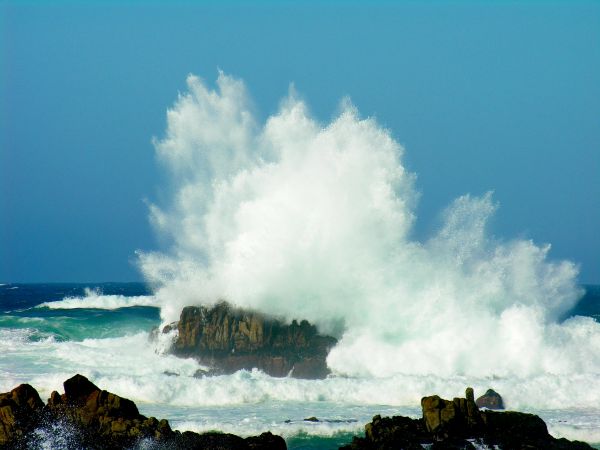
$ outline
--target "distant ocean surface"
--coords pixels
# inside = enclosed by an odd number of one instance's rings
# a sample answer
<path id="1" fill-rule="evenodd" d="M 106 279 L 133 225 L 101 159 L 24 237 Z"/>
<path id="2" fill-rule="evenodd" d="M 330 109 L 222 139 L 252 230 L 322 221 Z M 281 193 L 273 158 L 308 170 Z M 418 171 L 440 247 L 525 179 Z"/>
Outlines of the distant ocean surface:
<path id="1" fill-rule="evenodd" d="M 150 341 L 149 331 L 160 324 L 160 310 L 149 288 L 141 283 L 86 284 L 0 284 L 0 392 L 5 392 L 24 382 L 32 384 L 45 400 L 54 389 L 62 392 L 62 382 L 76 373 L 84 374 L 100 387 L 135 401 L 142 414 L 168 419 L 174 429 L 199 431 L 218 430 L 244 436 L 258 434 L 268 430 L 285 437 L 290 449 L 334 449 L 350 441 L 352 435 L 362 433 L 365 425 L 374 414 L 420 416 L 420 396 L 435 394 L 447 397 L 462 395 L 466 386 L 473 386 L 478 396 L 491 386 L 504 396 L 508 407 L 538 414 L 545 420 L 553 436 L 600 443 L 600 405 L 591 398 L 589 403 L 569 402 L 571 394 L 586 389 L 587 378 L 543 375 L 527 378 L 506 378 L 498 377 L 474 378 L 462 375 L 448 377 L 404 375 L 382 378 L 332 376 L 325 380 L 304 380 L 272 378 L 258 371 L 241 371 L 233 375 L 199 379 L 192 376 L 200 366 L 195 361 L 177 358 L 165 353 L 168 343 Z M 600 285 L 587 285 L 582 299 L 563 319 L 577 315 L 591 317 L 600 322 Z M 304 417 L 318 417 L 320 422 L 305 422 Z"/>

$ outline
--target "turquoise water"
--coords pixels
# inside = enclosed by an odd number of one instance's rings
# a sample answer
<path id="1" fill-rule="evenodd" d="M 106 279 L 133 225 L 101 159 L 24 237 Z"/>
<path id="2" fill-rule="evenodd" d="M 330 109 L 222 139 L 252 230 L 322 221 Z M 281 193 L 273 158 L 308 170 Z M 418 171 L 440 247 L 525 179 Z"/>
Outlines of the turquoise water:
<path id="1" fill-rule="evenodd" d="M 352 441 L 353 433 L 343 433 L 343 432 L 334 436 L 326 438 L 316 436 L 312 436 L 306 433 L 297 435 L 292 437 L 287 440 L 288 449 L 309 450 L 332 449 L 338 449 L 340 446 L 345 445 Z"/>
<path id="2" fill-rule="evenodd" d="M 60 341 L 69 340 L 79 341 L 88 338 L 106 338 L 122 336 L 148 330 L 160 323 L 159 309 L 151 307 L 131 307 L 107 310 L 85 308 L 79 309 L 52 309 L 45 307 L 40 307 L 0 314 L 0 327 L 10 329 L 31 329 L 36 330 L 31 339 L 37 340 L 47 338 L 51 336 Z"/>

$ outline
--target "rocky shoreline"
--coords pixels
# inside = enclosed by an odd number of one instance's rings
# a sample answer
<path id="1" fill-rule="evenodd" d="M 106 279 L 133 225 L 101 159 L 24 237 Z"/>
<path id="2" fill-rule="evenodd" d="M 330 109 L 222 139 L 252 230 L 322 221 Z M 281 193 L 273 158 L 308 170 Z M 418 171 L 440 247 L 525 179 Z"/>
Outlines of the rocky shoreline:
<path id="1" fill-rule="evenodd" d="M 157 449 L 252 450 L 287 450 L 284 438 L 268 432 L 245 438 L 230 434 L 216 432 L 202 433 L 173 431 L 167 421 L 141 415 L 133 401 L 101 389 L 80 374 L 64 381 L 64 394 L 53 391 L 46 405 L 42 402 L 37 391 L 29 384 L 22 384 L 9 392 L 0 394 L 0 449 L 35 449 L 47 448 L 108 450 L 113 449 Z M 517 412 L 499 412 L 486 409 L 480 410 L 477 404 L 493 398 L 495 403 L 500 396 L 491 390 L 475 402 L 472 388 L 467 388 L 465 398 L 443 399 L 436 395 L 422 398 L 421 403 L 423 416 L 417 420 L 402 416 L 386 417 L 375 416 L 365 427 L 364 437 L 357 436 L 339 450 L 444 449 L 470 449 L 481 448 L 511 450 L 591 450 L 591 446 L 582 442 L 554 438 L 548 432 L 545 422 L 536 415 Z M 315 416 L 305 421 L 320 421 Z"/>
<path id="2" fill-rule="evenodd" d="M 427 448 L 434 450 L 441 449 L 473 449 L 477 448 L 511 450 L 592 450 L 591 446 L 582 442 L 555 438 L 549 434 L 545 422 L 537 415 L 511 411 L 501 412 L 484 409 L 480 410 L 474 398 L 473 388 L 467 388 L 465 398 L 443 399 L 436 395 L 425 397 L 421 400 L 423 418 L 415 419 L 401 416 L 387 417 L 374 416 L 372 422 L 365 425 L 365 437 L 354 437 L 351 443 L 340 448 L 340 450 L 388 450 L 396 449 L 413 450 Z M 489 391 L 477 400 L 482 404 L 491 399 L 496 405 L 499 395 L 493 391 Z"/>
<path id="3" fill-rule="evenodd" d="M 282 437 L 266 432 L 258 436 L 244 438 L 231 434 L 213 432 L 200 434 L 188 431 L 182 432 L 172 430 L 167 420 L 142 416 L 134 402 L 99 388 L 82 375 L 78 374 L 64 382 L 64 394 L 53 391 L 46 405 L 42 402 L 37 391 L 29 384 L 22 384 L 9 392 L 0 394 L 0 448 L 21 450 L 49 448 L 106 450 L 117 449 L 160 449 L 253 450 L 286 450 L 287 446 Z"/>

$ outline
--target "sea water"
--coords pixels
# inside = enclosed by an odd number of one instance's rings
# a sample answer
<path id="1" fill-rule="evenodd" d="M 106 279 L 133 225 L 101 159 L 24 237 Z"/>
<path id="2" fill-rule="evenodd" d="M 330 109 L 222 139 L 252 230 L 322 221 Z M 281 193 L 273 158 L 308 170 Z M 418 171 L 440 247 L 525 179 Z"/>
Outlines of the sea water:
<path id="1" fill-rule="evenodd" d="M 420 397 L 437 393 L 447 398 L 464 395 L 466 386 L 474 386 L 477 395 L 492 387 L 502 394 L 508 408 L 538 414 L 545 420 L 553 436 L 600 443 L 600 409 L 596 393 L 597 374 L 538 374 L 527 377 L 501 376 L 476 377 L 464 375 L 451 376 L 399 374 L 381 377 L 334 374 L 323 380 L 301 380 L 290 378 L 274 378 L 258 371 L 242 371 L 226 376 L 195 378 L 194 374 L 201 366 L 194 360 L 177 358 L 165 352 L 165 343 L 150 339 L 150 330 L 160 324 L 160 312 L 151 291 L 142 283 L 103 283 L 99 284 L 5 284 L 0 287 L 0 392 L 5 392 L 24 382 L 31 383 L 45 400 L 53 390 L 63 391 L 62 382 L 76 373 L 84 374 L 100 387 L 135 401 L 142 414 L 168 419 L 174 429 L 199 431 L 219 430 L 244 436 L 253 435 L 269 430 L 284 437 L 290 449 L 334 449 L 361 433 L 374 414 L 420 417 Z M 586 296 L 562 319 L 577 315 L 600 319 L 600 286 L 585 286 Z M 315 416 L 318 423 L 303 420 Z"/>

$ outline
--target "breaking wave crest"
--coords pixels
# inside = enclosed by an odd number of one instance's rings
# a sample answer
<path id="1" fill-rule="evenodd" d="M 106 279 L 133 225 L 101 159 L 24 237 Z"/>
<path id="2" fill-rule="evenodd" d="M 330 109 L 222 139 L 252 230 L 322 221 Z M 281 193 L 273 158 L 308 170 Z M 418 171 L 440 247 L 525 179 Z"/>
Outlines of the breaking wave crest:
<path id="1" fill-rule="evenodd" d="M 402 165 L 403 147 L 372 118 L 363 118 L 347 99 L 342 102 L 339 115 L 325 125 L 312 118 L 305 103 L 292 91 L 276 113 L 262 124 L 254 117 L 244 82 L 220 73 L 215 91 L 195 76 L 188 77 L 188 89 L 167 113 L 167 135 L 154 143 L 159 157 L 173 177 L 173 194 L 170 203 L 150 206 L 152 224 L 173 242 L 169 252 L 140 253 L 140 265 L 147 279 L 160 286 L 155 294 L 164 321 L 176 320 L 183 305 L 214 302 L 218 298 L 288 318 L 305 318 L 317 324 L 321 330 L 342 337 L 327 359 L 336 374 L 365 377 L 432 375 L 449 378 L 459 376 L 483 379 L 496 376 L 528 379 L 577 374 L 588 378 L 600 373 L 600 324 L 590 318 L 576 317 L 561 323 L 560 318 L 574 306 L 583 293 L 577 285 L 578 266 L 570 262 L 549 259 L 550 247 L 522 239 L 505 239 L 490 235 L 487 225 L 498 207 L 490 192 L 479 196 L 467 194 L 454 200 L 442 214 L 442 226 L 425 241 L 412 238 L 418 196 L 414 176 Z"/>
<path id="2" fill-rule="evenodd" d="M 137 306 L 146 306 L 155 307 L 159 306 L 158 301 L 152 296 L 135 296 L 113 295 L 104 295 L 100 289 L 84 288 L 85 296 L 67 297 L 61 300 L 41 303 L 38 307 L 46 307 L 52 309 L 114 309 Z"/>

